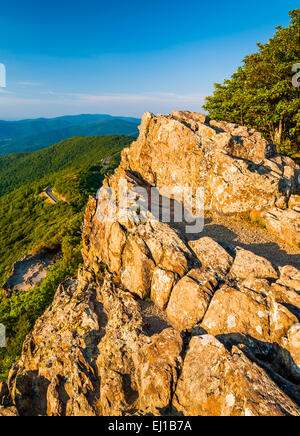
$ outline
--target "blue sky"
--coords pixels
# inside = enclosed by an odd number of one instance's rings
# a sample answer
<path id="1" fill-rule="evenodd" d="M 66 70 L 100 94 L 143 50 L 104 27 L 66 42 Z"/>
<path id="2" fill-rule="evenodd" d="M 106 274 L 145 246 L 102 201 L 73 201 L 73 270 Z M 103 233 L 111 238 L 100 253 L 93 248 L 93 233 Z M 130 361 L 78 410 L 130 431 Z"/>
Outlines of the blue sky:
<path id="1" fill-rule="evenodd" d="M 244 56 L 255 51 L 257 42 L 266 42 L 273 34 L 277 25 L 287 26 L 289 22 L 288 11 L 299 7 L 299 1 L 266 0 L 246 2 L 236 1 L 200 1 L 154 0 L 147 2 L 132 0 L 113 0 L 109 2 L 100 0 L 51 0 L 10 0 L 0 5 L 0 63 L 5 63 L 7 70 L 7 88 L 0 88 L 0 119 L 17 119 L 44 116 L 49 117 L 67 114 L 92 113 L 108 113 L 116 115 L 141 116 L 144 111 L 167 113 L 174 109 L 184 109 L 200 111 L 205 96 L 212 94 L 214 82 L 221 82 L 236 70 Z"/>

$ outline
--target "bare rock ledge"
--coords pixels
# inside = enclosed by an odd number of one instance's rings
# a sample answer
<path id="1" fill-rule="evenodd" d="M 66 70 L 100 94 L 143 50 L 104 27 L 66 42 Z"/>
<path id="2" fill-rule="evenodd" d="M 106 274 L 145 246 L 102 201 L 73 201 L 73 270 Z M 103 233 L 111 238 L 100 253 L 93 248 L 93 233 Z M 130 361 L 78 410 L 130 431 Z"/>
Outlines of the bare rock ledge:
<path id="1" fill-rule="evenodd" d="M 151 415 L 258 416 L 300 416 L 300 272 L 291 265 L 274 266 L 270 261 L 244 248 L 229 246 L 212 238 L 197 236 L 188 241 L 185 234 L 170 224 L 160 222 L 149 212 L 142 212 L 135 206 L 138 195 L 130 195 L 131 216 L 123 219 L 120 201 L 115 208 L 111 192 L 125 178 L 129 190 L 139 187 L 156 187 L 162 194 L 164 188 L 181 184 L 205 189 L 205 205 L 208 210 L 235 217 L 255 215 L 264 218 L 267 228 L 289 243 L 297 244 L 299 240 L 299 211 L 296 206 L 299 169 L 291 159 L 277 154 L 275 146 L 264 140 L 260 133 L 241 126 L 209 120 L 205 115 L 186 112 L 174 112 L 168 116 L 146 113 L 141 122 L 139 139 L 122 152 L 122 162 L 114 174 L 107 179 L 95 198 L 90 198 L 86 211 L 83 228 L 83 251 L 84 265 L 77 278 L 67 280 L 59 286 L 52 304 L 36 323 L 32 332 L 25 340 L 21 357 L 11 369 L 7 384 L 0 384 L 0 416 L 32 415 L 67 416 Z"/>

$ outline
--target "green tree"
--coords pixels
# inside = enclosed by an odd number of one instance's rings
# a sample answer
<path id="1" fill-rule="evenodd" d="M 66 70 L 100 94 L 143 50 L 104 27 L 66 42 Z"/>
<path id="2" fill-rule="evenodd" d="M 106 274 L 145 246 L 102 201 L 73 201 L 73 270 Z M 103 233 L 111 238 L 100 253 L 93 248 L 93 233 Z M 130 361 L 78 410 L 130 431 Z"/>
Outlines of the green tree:
<path id="1" fill-rule="evenodd" d="M 226 80 L 221 84 L 215 84 L 215 90 L 213 95 L 206 98 L 204 108 L 212 118 L 240 124 L 262 131 L 267 139 L 279 146 L 280 151 L 296 157 L 300 150 L 300 88 L 293 87 L 292 80 L 292 66 L 300 61 L 300 9 L 290 11 L 291 22 L 289 26 L 285 28 L 278 26 L 274 36 L 268 43 L 262 44 L 258 43 L 259 52 L 246 56 L 242 65 L 232 76 L 230 80 Z"/>

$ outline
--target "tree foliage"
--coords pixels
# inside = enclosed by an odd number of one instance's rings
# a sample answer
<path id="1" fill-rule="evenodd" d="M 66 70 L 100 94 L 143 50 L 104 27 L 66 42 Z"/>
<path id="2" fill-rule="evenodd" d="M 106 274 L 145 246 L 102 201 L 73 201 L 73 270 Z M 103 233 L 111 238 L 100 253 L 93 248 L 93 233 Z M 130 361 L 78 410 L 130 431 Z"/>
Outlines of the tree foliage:
<path id="1" fill-rule="evenodd" d="M 277 27 L 274 37 L 270 39 L 268 43 L 262 44 L 258 43 L 259 52 L 246 56 L 242 65 L 232 76 L 230 80 L 226 80 L 221 84 L 215 84 L 215 90 L 213 95 L 206 98 L 204 108 L 209 114 L 211 118 L 241 124 L 262 131 L 267 139 L 277 144 L 281 152 L 285 152 L 296 158 L 300 150 L 300 88 L 293 87 L 292 80 L 293 75 L 292 68 L 293 64 L 300 63 L 300 9 L 290 11 L 291 23 L 287 28 Z"/>
<path id="2" fill-rule="evenodd" d="M 0 157 L 0 196 L 10 192 L 18 187 L 30 182 L 37 181 L 46 175 L 50 175 L 64 169 L 79 168 L 83 166 L 94 165 L 101 162 L 102 158 L 111 155 L 120 151 L 132 142 L 134 138 L 127 136 L 122 136 L 109 135 L 105 136 L 81 137 L 72 137 L 45 149 L 29 153 L 18 153 Z"/>

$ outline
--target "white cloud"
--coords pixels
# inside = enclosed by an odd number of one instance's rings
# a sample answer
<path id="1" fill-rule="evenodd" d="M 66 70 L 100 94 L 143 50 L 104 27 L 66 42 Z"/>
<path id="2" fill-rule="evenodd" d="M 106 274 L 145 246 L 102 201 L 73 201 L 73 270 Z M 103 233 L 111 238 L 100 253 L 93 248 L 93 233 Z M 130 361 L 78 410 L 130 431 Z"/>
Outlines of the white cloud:
<path id="1" fill-rule="evenodd" d="M 112 115 L 117 115 L 140 116 L 147 111 L 155 113 L 169 113 L 173 110 L 188 110 L 200 112 L 204 101 L 203 95 L 197 94 L 182 94 L 158 92 L 132 93 L 105 94 L 101 95 L 81 93 L 59 93 L 50 90 L 46 92 L 40 92 L 31 97 L 23 95 L 0 93 L 0 119 L 10 117 L 17 118 L 32 118 L 42 116 L 50 117 L 68 114 L 85 113 L 109 113 Z"/>
<path id="2" fill-rule="evenodd" d="M 24 104 L 41 103 L 45 103 L 45 100 L 39 99 L 33 99 L 21 97 L 19 97 L 15 95 L 12 94 L 14 93 L 3 92 L 5 93 L 1 93 L 0 98 L 0 106 L 2 106 L 2 104 L 9 105 L 16 105 L 26 103 Z M 2 96 L 2 94 L 11 94 L 6 96 L 7 95 Z"/>
<path id="3" fill-rule="evenodd" d="M 64 98 L 69 97 L 74 100 L 78 100 L 82 102 L 89 103 L 124 103 L 160 102 L 167 103 L 185 102 L 192 103 L 203 103 L 204 99 L 202 95 L 194 94 L 180 94 L 159 92 L 128 94 L 130 93 L 114 94 L 110 94 L 96 95 L 80 93 L 56 93 L 52 91 L 48 91 L 47 95 L 54 95 L 64 97 Z"/>

